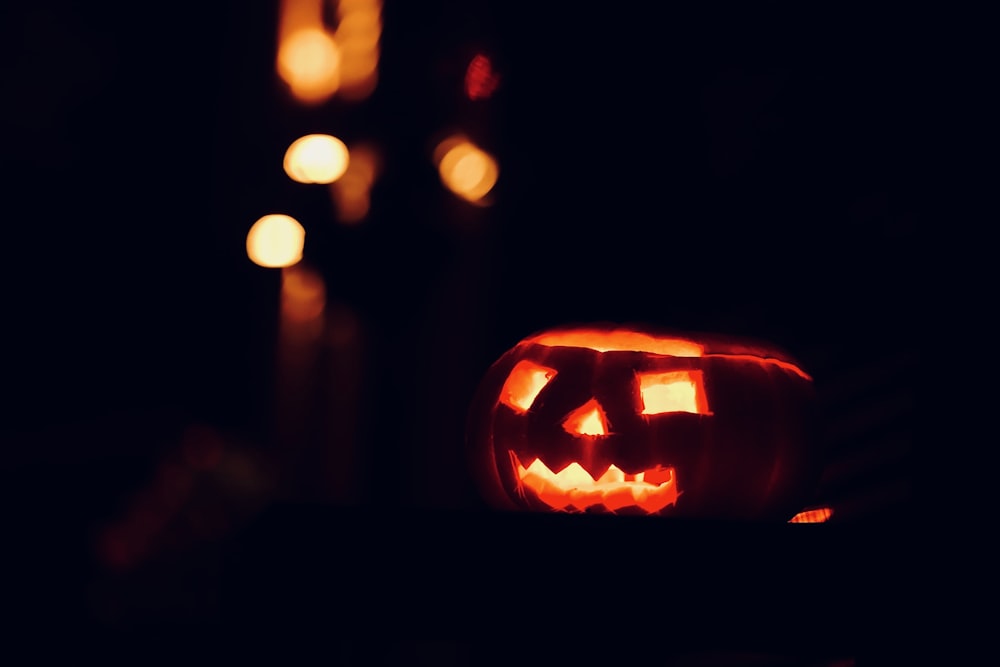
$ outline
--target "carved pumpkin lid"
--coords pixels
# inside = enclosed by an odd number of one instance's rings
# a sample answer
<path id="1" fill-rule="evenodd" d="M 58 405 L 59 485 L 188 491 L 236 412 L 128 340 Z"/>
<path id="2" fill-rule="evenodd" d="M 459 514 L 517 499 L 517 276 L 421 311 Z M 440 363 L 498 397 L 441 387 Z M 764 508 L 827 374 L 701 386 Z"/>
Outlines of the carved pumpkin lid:
<path id="1" fill-rule="evenodd" d="M 562 325 L 538 332 L 522 340 L 520 345 L 532 345 L 580 347 L 602 352 L 615 351 L 632 351 L 667 356 L 690 357 L 720 356 L 764 360 L 786 366 L 807 377 L 794 357 L 774 344 L 749 338 L 716 334 L 683 332 L 641 323 L 622 323 L 599 322 Z"/>

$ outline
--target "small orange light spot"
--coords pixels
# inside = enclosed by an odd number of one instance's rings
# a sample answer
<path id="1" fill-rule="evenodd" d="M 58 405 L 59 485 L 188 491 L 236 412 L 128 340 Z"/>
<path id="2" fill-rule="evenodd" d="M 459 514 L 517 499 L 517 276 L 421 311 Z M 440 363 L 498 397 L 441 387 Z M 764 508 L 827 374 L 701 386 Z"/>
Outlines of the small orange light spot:
<path id="1" fill-rule="evenodd" d="M 481 203 L 498 181 L 499 169 L 495 159 L 491 155 L 463 137 L 455 136 L 440 143 L 435 151 L 435 158 L 442 183 L 452 192 L 465 200 L 475 203 Z"/>
<path id="2" fill-rule="evenodd" d="M 351 50 L 374 52 L 378 47 L 382 31 L 382 23 L 380 3 L 373 2 L 367 3 L 359 3 L 353 7 L 347 6 L 341 1 L 338 7 L 339 15 L 336 33 L 337 39 L 343 48 L 350 44 Z"/>
<path id="3" fill-rule="evenodd" d="M 488 56 L 478 53 L 470 62 L 467 68 L 465 76 L 465 91 L 470 100 L 477 100 L 489 98 L 499 85 L 499 75 L 493 71 L 492 63 Z"/>
<path id="4" fill-rule="evenodd" d="M 380 53 L 380 42 L 382 31 L 382 3 L 377 0 L 359 0 L 352 2 L 341 0 L 337 4 L 338 24 L 334 36 L 339 47 L 341 55 L 339 96 L 346 100 L 357 101 L 366 98 L 373 92 L 377 84 Z"/>
<path id="5" fill-rule="evenodd" d="M 599 436 L 607 435 L 609 431 L 605 413 L 596 399 L 592 399 L 569 414 L 563 422 L 563 427 L 567 432 L 578 435 Z"/>
<path id="6" fill-rule="evenodd" d="M 299 222 L 290 216 L 281 214 L 270 214 L 262 217 L 256 221 L 247 234 L 246 244 L 248 257 L 258 265 L 271 268 L 290 266 L 301 260 L 304 244 L 305 230 Z"/>
<path id="7" fill-rule="evenodd" d="M 553 369 L 545 367 L 523 359 L 515 365 L 505 382 L 500 395 L 500 402 L 520 412 L 525 412 L 531 407 L 539 393 L 552 379 L 558 373 Z"/>
<path id="8" fill-rule="evenodd" d="M 326 302 L 326 286 L 322 276 L 312 269 L 298 265 L 285 268 L 282 272 L 282 280 L 280 300 L 283 319 L 289 322 L 297 322 L 302 323 L 315 321 L 324 313 Z"/>
<path id="9" fill-rule="evenodd" d="M 698 414 L 709 414 L 706 395 L 703 383 L 703 375 L 701 371 L 684 370 L 661 373 L 638 373 L 641 400 L 643 405 L 641 413 L 649 415 L 674 412 L 684 412 Z"/>
<path id="10" fill-rule="evenodd" d="M 350 224 L 360 222 L 368 213 L 371 204 L 370 195 L 379 167 L 379 154 L 373 147 L 362 144 L 350 146 L 350 158 L 345 173 L 330 185 L 330 192 L 337 210 L 337 217 L 340 222 Z"/>
<path id="11" fill-rule="evenodd" d="M 830 519 L 833 513 L 832 508 L 826 507 L 821 507 L 802 511 L 795 515 L 788 523 L 823 523 Z"/>
<path id="12" fill-rule="evenodd" d="M 289 86 L 293 95 L 301 101 L 308 103 L 317 103 L 325 100 L 336 92 L 340 84 L 341 53 L 333 37 L 320 27 L 306 27 L 282 36 L 279 44 L 277 58 L 277 69 L 280 76 Z"/>
<path id="13" fill-rule="evenodd" d="M 297 182 L 329 184 L 337 180 L 347 171 L 349 162 L 349 152 L 347 146 L 338 138 L 324 134 L 310 134 L 295 140 L 287 149 L 284 157 L 283 166 L 287 175 Z"/>

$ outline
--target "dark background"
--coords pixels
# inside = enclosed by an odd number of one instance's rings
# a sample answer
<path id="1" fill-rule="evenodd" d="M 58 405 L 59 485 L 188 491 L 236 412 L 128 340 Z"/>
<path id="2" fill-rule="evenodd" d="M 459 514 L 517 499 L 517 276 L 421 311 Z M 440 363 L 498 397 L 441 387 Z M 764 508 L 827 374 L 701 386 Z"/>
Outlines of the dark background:
<path id="1" fill-rule="evenodd" d="M 454 522 L 446 540 L 489 518 L 465 472 L 462 441 L 467 400 L 489 364 L 523 336 L 551 325 L 577 321 L 644 321 L 684 330 L 721 332 L 767 339 L 789 350 L 816 379 L 828 466 L 815 500 L 834 506 L 837 520 L 870 538 L 925 509 L 915 489 L 915 369 L 923 311 L 917 220 L 928 205 L 926 156 L 940 124 L 940 84 L 953 36 L 929 17 L 887 9 L 809 10 L 775 4 L 678 9 L 588 8 L 573 3 L 389 2 L 385 8 L 379 86 L 368 101 L 303 108 L 290 99 L 274 73 L 277 3 L 162 4 L 140 13 L 130 4 L 62 1 L 1 9 L 5 328 L 3 463 L 5 505 L 28 537 L 14 551 L 46 575 L 23 582 L 23 618 L 36 630 L 64 620 L 98 632 L 148 622 L 200 628 L 235 617 L 233 592 L 260 556 L 251 548 L 280 533 L 288 545 L 347 510 L 343 531 L 386 533 L 400 522 L 418 542 L 421 521 Z M 295 215 L 307 229 L 306 261 L 326 277 L 330 329 L 291 433 L 278 422 L 276 353 L 280 272 L 255 266 L 245 257 L 245 234 L 255 219 L 272 211 Z M 289 141 L 310 131 L 378 143 L 385 159 L 368 220 L 357 226 L 339 225 L 324 189 L 290 182 L 280 168 Z M 493 207 L 475 208 L 454 199 L 441 187 L 430 158 L 435 140 L 460 128 L 497 156 L 501 171 Z M 136 552 L 114 546 L 141 498 L 154 494 L 170 469 L 182 477 L 184 492 Z M 465 65 L 477 50 L 492 56 L 502 82 L 492 99 L 472 103 L 461 96 Z M 465 644 L 424 648 L 448 665 L 471 661 Z M 825 658 L 858 651 L 845 629 L 842 644 L 817 651 Z M 896 641 L 862 645 L 878 654 L 912 646 Z M 861 555 L 851 565 L 874 578 Z M 889 627 L 909 637 L 909 619 Z M 345 648 L 345 665 L 361 659 Z"/>

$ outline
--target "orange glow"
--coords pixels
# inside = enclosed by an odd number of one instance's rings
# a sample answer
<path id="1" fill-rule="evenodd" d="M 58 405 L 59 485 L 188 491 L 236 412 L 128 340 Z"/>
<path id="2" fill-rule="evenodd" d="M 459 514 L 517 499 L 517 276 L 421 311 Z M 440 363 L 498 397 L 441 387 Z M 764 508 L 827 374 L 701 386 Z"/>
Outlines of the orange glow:
<path id="1" fill-rule="evenodd" d="M 570 413 L 563 422 L 563 428 L 568 432 L 576 435 L 599 436 L 607 435 L 609 431 L 605 413 L 596 399 L 592 399 L 586 403 Z"/>
<path id="2" fill-rule="evenodd" d="M 357 50 L 366 49 L 373 52 L 379 45 L 382 31 L 381 8 L 379 2 L 369 2 L 345 3 L 341 2 L 338 7 L 339 18 L 336 34 L 340 42 L 344 44 L 350 43 Z"/>
<path id="3" fill-rule="evenodd" d="M 281 38 L 278 49 L 277 64 L 278 73 L 289 86 L 292 93 L 299 100 L 306 103 L 318 103 L 326 100 L 336 92 L 340 84 L 340 71 L 341 57 L 339 48 L 332 36 L 320 27 L 307 27 L 291 33 Z"/>
<path id="4" fill-rule="evenodd" d="M 496 89 L 499 83 L 499 75 L 493 71 L 491 60 L 485 55 L 480 53 L 473 57 L 467 68 L 465 78 L 465 91 L 470 100 L 477 100 L 489 98 Z"/>
<path id="5" fill-rule="evenodd" d="M 797 365 L 777 359 L 768 357 L 762 357 L 746 354 L 719 354 L 708 354 L 707 357 L 719 357 L 734 360 L 742 360 L 753 361 L 762 364 L 767 364 L 774 365 L 796 374 L 806 380 L 812 381 L 812 377 L 800 369 Z"/>
<path id="6" fill-rule="evenodd" d="M 360 100 L 369 96 L 375 89 L 377 82 L 377 71 L 380 55 L 380 42 L 382 30 L 381 9 L 381 2 L 374 0 L 354 0 L 349 2 L 342 0 L 337 4 L 338 24 L 334 36 L 340 49 L 341 54 L 339 95 L 345 99 Z"/>
<path id="7" fill-rule="evenodd" d="M 750 361 L 763 365 L 774 365 L 811 381 L 811 377 L 795 364 L 775 358 L 748 354 L 718 353 L 706 353 L 703 345 L 684 339 L 664 337 L 657 337 L 625 329 L 621 329 L 609 331 L 597 329 L 583 329 L 544 333 L 526 340 L 526 343 L 544 345 L 552 347 L 562 346 L 588 348 L 599 352 L 618 351 L 631 351 L 678 357 L 709 357 Z"/>
<path id="8" fill-rule="evenodd" d="M 320 104 L 336 94 L 345 100 L 357 101 L 368 98 L 377 85 L 382 29 L 382 2 L 378 0 L 340 0 L 332 4 L 336 7 L 335 30 L 324 23 L 324 0 L 282 0 L 279 18 L 277 70 L 295 98 L 306 104 Z"/>
<path id="9" fill-rule="evenodd" d="M 368 187 L 372 186 L 378 174 L 380 163 L 378 152 L 374 147 L 363 144 L 358 144 L 350 148 L 351 159 L 345 176 L 349 175 L 356 178 Z"/>
<path id="10" fill-rule="evenodd" d="M 526 412 L 532 405 L 536 397 L 558 372 L 553 369 L 539 365 L 527 360 L 522 360 L 515 365 L 502 387 L 499 400 L 504 404 L 519 412 Z"/>
<path id="11" fill-rule="evenodd" d="M 497 182 L 499 170 L 494 158 L 470 141 L 460 136 L 453 136 L 441 142 L 435 150 L 435 158 L 442 183 L 455 194 L 470 202 L 481 203 Z"/>
<path id="12" fill-rule="evenodd" d="M 685 412 L 697 414 L 711 414 L 708 409 L 706 393 L 704 389 L 702 372 L 684 370 L 661 373 L 643 373 L 638 375 L 641 398 L 643 405 L 642 414 L 658 414 L 672 412 Z"/>
<path id="13" fill-rule="evenodd" d="M 345 176 L 335 184 L 336 188 L 332 190 L 332 195 L 338 211 L 338 218 L 342 223 L 353 224 L 359 222 L 367 216 L 371 206 L 370 189 L 363 181 L 352 176 Z"/>
<path id="14" fill-rule="evenodd" d="M 341 77 L 340 96 L 345 99 L 353 101 L 360 101 L 370 96 L 375 90 L 378 80 L 378 73 L 377 68 L 379 61 L 378 53 L 365 51 L 357 54 L 349 52 L 345 55 L 351 56 L 343 61 L 341 67 Z"/>
<path id="15" fill-rule="evenodd" d="M 315 271 L 298 264 L 284 269 L 282 273 L 281 300 L 281 309 L 283 320 L 290 322 L 298 322 L 303 323 L 318 320 L 323 314 L 326 303 L 326 293 L 324 279 Z"/>
<path id="16" fill-rule="evenodd" d="M 622 329 L 614 331 L 586 330 L 576 330 L 564 332 L 546 333 L 533 338 L 528 342 L 554 347 L 558 346 L 581 347 L 601 352 L 614 351 L 631 351 L 644 352 L 661 355 L 681 357 L 702 357 L 705 347 L 691 341 L 673 338 L 657 338 L 649 335 Z"/>
<path id="17" fill-rule="evenodd" d="M 272 268 L 290 266 L 301 260 L 304 244 L 305 230 L 299 222 L 290 216 L 281 214 L 270 214 L 262 217 L 256 221 L 247 234 L 246 242 L 247 254 L 252 261 L 260 266 Z"/>
<path id="18" fill-rule="evenodd" d="M 795 515 L 788 523 L 823 523 L 830 519 L 833 513 L 832 508 L 826 507 L 821 507 L 802 511 Z"/>
<path id="19" fill-rule="evenodd" d="M 510 452 L 518 476 L 521 493 L 526 488 L 535 493 L 541 501 L 556 509 L 568 509 L 583 510 L 589 507 L 600 505 L 612 511 L 628 507 L 638 507 L 651 514 L 676 503 L 679 494 L 674 468 L 659 467 L 629 476 L 612 464 L 596 481 L 579 463 L 573 462 L 555 474 L 537 458 L 525 469 L 514 453 Z"/>
<path id="20" fill-rule="evenodd" d="M 303 183 L 316 183 L 329 184 L 340 178 L 347 170 L 349 162 L 349 152 L 345 144 L 338 138 L 324 134 L 310 134 L 295 140 L 286 151 L 283 164 L 286 174 L 295 181 Z"/>
<path id="21" fill-rule="evenodd" d="M 323 5 L 326 0 L 280 0 L 279 18 L 280 30 L 280 36 L 283 37 L 304 28 L 319 27 L 323 25 Z"/>
<path id="22" fill-rule="evenodd" d="M 367 215 L 370 208 L 370 193 L 379 169 L 379 157 L 375 149 L 364 144 L 350 147 L 350 157 L 345 174 L 331 185 L 331 195 L 337 210 L 338 218 L 341 222 L 351 224 L 359 222 Z"/>

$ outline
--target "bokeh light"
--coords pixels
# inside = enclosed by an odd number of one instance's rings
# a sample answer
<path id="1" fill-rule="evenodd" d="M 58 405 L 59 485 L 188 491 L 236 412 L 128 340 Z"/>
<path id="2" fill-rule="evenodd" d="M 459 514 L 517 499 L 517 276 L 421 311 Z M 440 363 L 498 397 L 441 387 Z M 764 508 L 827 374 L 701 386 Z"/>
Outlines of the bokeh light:
<path id="1" fill-rule="evenodd" d="M 363 220 L 369 212 L 371 201 L 371 190 L 379 170 L 379 154 L 374 147 L 361 144 L 350 147 L 350 161 L 343 176 L 330 185 L 332 198 L 337 211 L 337 216 L 340 222 L 353 225 Z"/>
<path id="2" fill-rule="evenodd" d="M 823 523 L 829 520 L 833 513 L 832 508 L 826 507 L 821 507 L 804 510 L 795 515 L 788 523 Z"/>
<path id="3" fill-rule="evenodd" d="M 339 95 L 343 98 L 354 101 L 359 101 L 369 96 L 375 89 L 377 82 L 377 68 L 380 56 L 380 42 L 382 31 L 381 2 L 377 0 L 342 0 L 337 3 L 338 25 L 334 34 L 341 54 Z"/>
<path id="4" fill-rule="evenodd" d="M 340 49 L 332 36 L 320 27 L 307 27 L 293 32 L 281 38 L 278 49 L 277 64 L 278 73 L 288 85 L 293 95 L 302 102 L 311 103 L 319 103 L 331 97 L 339 89 L 341 57 Z"/>
<path id="5" fill-rule="evenodd" d="M 489 57 L 479 52 L 472 59 L 467 67 L 464 83 L 466 96 L 471 100 L 483 100 L 492 96 L 499 84 L 500 78 L 493 68 L 492 62 Z"/>
<path id="6" fill-rule="evenodd" d="M 495 158 L 464 137 L 455 135 L 441 142 L 435 150 L 435 158 L 442 183 L 455 194 L 468 201 L 475 203 L 487 203 L 483 200 L 497 182 L 499 171 Z"/>
<path id="7" fill-rule="evenodd" d="M 274 268 L 291 266 L 301 260 L 303 254 L 305 231 L 301 224 L 290 216 L 282 214 L 269 214 L 258 219 L 248 232 L 246 240 L 247 254 L 252 261 L 260 266 Z"/>
<path id="8" fill-rule="evenodd" d="M 282 273 L 281 302 L 282 316 L 292 322 L 309 322 L 319 319 L 323 314 L 326 303 L 326 291 L 325 282 L 319 272 L 299 264 L 286 268 Z"/>
<path id="9" fill-rule="evenodd" d="M 324 134 L 310 134 L 295 140 L 286 151 L 283 164 L 286 174 L 295 181 L 302 183 L 314 183 L 329 184 L 340 178 L 348 170 L 349 154 L 347 146 L 338 138 Z"/>

